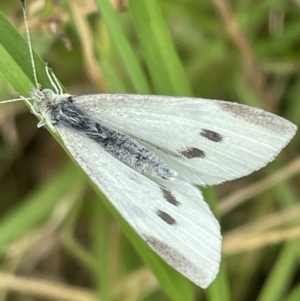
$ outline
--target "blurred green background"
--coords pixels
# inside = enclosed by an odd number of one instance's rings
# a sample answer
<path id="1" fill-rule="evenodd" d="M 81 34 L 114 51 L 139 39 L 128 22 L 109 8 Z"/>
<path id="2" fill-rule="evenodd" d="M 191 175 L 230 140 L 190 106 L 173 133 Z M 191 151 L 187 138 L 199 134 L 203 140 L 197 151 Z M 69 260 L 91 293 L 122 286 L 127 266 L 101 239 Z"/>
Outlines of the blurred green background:
<path id="1" fill-rule="evenodd" d="M 154 255 L 92 186 L 88 179 L 46 129 L 36 129 L 37 120 L 22 102 L 0 105 L 0 300 L 152 300 L 223 300 L 291 301 L 300 299 L 299 271 L 300 249 L 300 178 L 299 133 L 277 159 L 262 170 L 250 176 L 213 188 L 202 189 L 221 224 L 224 241 L 221 271 L 212 285 L 206 290 L 198 289 Z M 208 1 L 186 0 L 111 0 L 112 5 L 106 0 L 45 0 L 30 0 L 28 4 L 28 18 L 34 51 L 48 63 L 64 86 L 71 94 L 84 94 L 98 92 L 123 92 L 191 96 L 227 100 L 264 108 L 290 120 L 300 126 L 300 0 L 212 0 Z M 20 1 L 0 2 L 0 88 L 2 100 L 29 94 L 34 84 L 28 51 L 24 38 L 24 26 Z M 51 89 L 40 57 L 36 57 L 39 83 Z"/>

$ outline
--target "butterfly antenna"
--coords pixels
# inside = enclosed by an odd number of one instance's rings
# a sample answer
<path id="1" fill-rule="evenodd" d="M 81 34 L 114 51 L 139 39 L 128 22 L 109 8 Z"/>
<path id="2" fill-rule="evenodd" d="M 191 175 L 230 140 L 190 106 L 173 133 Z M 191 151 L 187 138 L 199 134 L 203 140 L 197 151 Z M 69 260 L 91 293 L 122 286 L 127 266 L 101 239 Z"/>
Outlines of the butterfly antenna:
<path id="1" fill-rule="evenodd" d="M 29 51 L 31 63 L 32 64 L 33 76 L 37 89 L 41 88 L 38 82 L 36 68 L 33 53 L 31 40 L 28 23 L 27 18 L 26 0 L 21 0 L 22 6 L 23 15 L 24 19 L 26 35 Z"/>

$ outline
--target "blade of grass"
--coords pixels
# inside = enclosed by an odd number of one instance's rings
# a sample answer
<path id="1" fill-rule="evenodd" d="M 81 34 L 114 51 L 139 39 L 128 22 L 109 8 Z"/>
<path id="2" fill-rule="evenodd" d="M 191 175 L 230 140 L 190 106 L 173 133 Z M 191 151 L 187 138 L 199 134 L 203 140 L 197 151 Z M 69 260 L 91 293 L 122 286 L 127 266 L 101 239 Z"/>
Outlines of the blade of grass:
<path id="1" fill-rule="evenodd" d="M 136 31 L 140 40 L 144 55 L 151 77 L 154 87 L 156 93 L 160 94 L 192 96 L 191 88 L 184 69 L 176 51 L 168 29 L 165 22 L 159 2 L 155 0 L 150 1 L 130 0 L 129 5 Z"/>
<path id="2" fill-rule="evenodd" d="M 34 86 L 32 68 L 30 60 L 28 47 L 27 43 L 24 39 L 8 20 L 2 12 L 0 12 L 0 71 L 7 80 L 20 95 L 28 96 Z M 44 62 L 34 53 L 34 57 L 38 74 L 38 80 L 42 86 L 51 88 L 51 85 L 46 75 Z"/>
<path id="3" fill-rule="evenodd" d="M 216 278 L 213 282 L 205 291 L 208 300 L 217 301 L 227 301 L 231 300 L 229 284 L 229 281 L 225 262 L 220 261 L 220 269 L 218 274 Z M 210 187 L 208 188 L 203 189 L 203 194 L 204 198 L 208 203 L 209 204 L 212 211 L 218 220 L 219 218 L 219 214 L 217 211 L 217 206 L 218 200 L 217 195 L 215 189 L 214 189 Z"/>
<path id="4" fill-rule="evenodd" d="M 125 35 L 115 12 L 112 7 L 107 0 L 95 0 L 101 12 L 101 14 L 105 22 L 110 33 L 111 37 L 115 44 L 120 56 L 121 57 L 135 88 L 138 93 L 149 94 L 151 90 L 148 83 L 144 73 L 138 60 L 137 59 L 135 54 Z"/>
<path id="5" fill-rule="evenodd" d="M 299 260 L 299 241 L 295 241 L 287 244 L 283 249 L 272 270 L 268 279 L 259 295 L 258 300 L 263 301 L 270 301 L 268 300 L 277 301 L 282 300 L 284 294 L 288 287 L 297 268 Z"/>
<path id="6" fill-rule="evenodd" d="M 32 194 L 22 201 L 21 205 L 12 211 L 5 217 L 1 220 L 0 235 L 0 252 L 4 250 L 8 244 L 22 235 L 44 220 L 51 213 L 57 202 L 59 202 L 62 196 L 75 185 L 82 185 L 82 181 L 83 177 L 82 173 L 74 173 L 75 165 L 68 165 L 45 184 Z"/>

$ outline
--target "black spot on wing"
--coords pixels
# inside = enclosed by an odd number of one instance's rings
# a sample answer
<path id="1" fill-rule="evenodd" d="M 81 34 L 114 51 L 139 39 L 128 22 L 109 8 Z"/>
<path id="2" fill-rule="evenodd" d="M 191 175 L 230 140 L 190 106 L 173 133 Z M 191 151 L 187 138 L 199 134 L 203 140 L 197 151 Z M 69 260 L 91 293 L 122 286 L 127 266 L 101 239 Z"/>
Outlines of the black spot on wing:
<path id="1" fill-rule="evenodd" d="M 160 187 L 160 188 L 163 193 L 163 195 L 164 199 L 173 205 L 178 206 L 182 204 L 175 198 L 175 197 L 172 193 L 172 192 L 168 190 L 163 187 Z"/>
<path id="2" fill-rule="evenodd" d="M 170 215 L 163 211 L 159 210 L 157 210 L 156 213 L 163 221 L 170 225 L 175 225 L 177 224 L 175 219 L 170 216 Z"/>
<path id="3" fill-rule="evenodd" d="M 205 152 L 197 148 L 191 147 L 187 149 L 179 152 L 180 153 L 185 157 L 189 159 L 192 158 L 205 158 Z"/>
<path id="4" fill-rule="evenodd" d="M 216 142 L 221 142 L 223 139 L 222 135 L 216 132 L 206 129 L 202 129 L 200 133 L 200 135 L 206 138 L 211 141 Z"/>

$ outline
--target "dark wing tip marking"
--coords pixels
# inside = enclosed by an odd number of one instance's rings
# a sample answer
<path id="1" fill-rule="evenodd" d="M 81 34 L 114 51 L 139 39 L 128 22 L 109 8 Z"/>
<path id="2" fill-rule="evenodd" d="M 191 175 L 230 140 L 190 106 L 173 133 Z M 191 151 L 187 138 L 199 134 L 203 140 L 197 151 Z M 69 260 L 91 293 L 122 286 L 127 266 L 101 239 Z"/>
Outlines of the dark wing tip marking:
<path id="1" fill-rule="evenodd" d="M 206 129 L 202 129 L 200 133 L 200 135 L 206 138 L 211 141 L 216 142 L 221 142 L 223 140 L 223 136 L 220 134 L 216 132 Z"/>
<path id="2" fill-rule="evenodd" d="M 295 134 L 296 129 L 295 125 L 285 119 L 271 113 L 264 111 L 260 109 L 247 106 L 235 103 L 225 102 L 219 102 L 218 105 L 221 109 L 223 111 L 227 112 L 236 118 L 242 119 L 246 122 L 252 124 L 257 125 L 270 130 L 282 136 L 284 132 L 284 134 L 289 134 L 291 138 Z"/>
<path id="3" fill-rule="evenodd" d="M 187 149 L 179 152 L 180 153 L 185 157 L 189 159 L 192 158 L 205 158 L 205 152 L 199 149 L 194 147 L 191 147 Z"/>
<path id="4" fill-rule="evenodd" d="M 160 210 L 157 210 L 156 213 L 163 221 L 170 225 L 175 225 L 177 224 L 175 219 L 165 212 Z"/>
<path id="5" fill-rule="evenodd" d="M 167 263 L 177 270 L 185 275 L 195 283 L 200 286 L 204 288 L 208 286 L 207 279 L 207 275 L 186 257 L 180 253 L 173 247 L 172 247 L 163 241 L 156 238 L 150 235 L 145 234 L 141 236 L 145 239 L 145 240 L 163 259 L 167 261 Z"/>
<path id="6" fill-rule="evenodd" d="M 163 193 L 163 195 L 164 199 L 173 205 L 178 206 L 182 204 L 175 198 L 175 197 L 172 193 L 172 192 L 168 190 L 163 187 L 160 187 L 160 188 Z"/>

